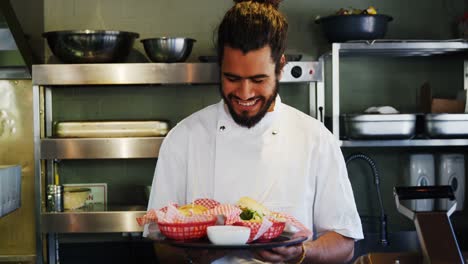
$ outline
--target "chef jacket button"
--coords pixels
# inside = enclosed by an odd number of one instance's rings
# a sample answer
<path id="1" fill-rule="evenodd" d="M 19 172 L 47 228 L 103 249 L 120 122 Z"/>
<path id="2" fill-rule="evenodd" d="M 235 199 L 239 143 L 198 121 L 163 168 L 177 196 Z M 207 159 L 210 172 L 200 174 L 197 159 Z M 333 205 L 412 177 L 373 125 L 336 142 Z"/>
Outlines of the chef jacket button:
<path id="1" fill-rule="evenodd" d="M 272 133 L 272 135 L 277 135 L 279 133 L 275 130 L 273 130 Z"/>
<path id="2" fill-rule="evenodd" d="M 227 128 L 224 126 L 220 126 L 219 130 L 222 131 L 223 131 Z"/>

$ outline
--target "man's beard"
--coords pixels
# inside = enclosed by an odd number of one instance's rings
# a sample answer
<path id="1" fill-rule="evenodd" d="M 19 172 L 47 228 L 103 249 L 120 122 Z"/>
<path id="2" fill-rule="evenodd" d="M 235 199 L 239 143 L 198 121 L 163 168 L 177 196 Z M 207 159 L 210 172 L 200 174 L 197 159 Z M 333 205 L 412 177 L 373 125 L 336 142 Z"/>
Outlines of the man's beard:
<path id="1" fill-rule="evenodd" d="M 248 116 L 248 112 L 244 110 L 241 114 L 236 113 L 232 105 L 233 101 L 235 101 L 233 94 L 229 94 L 225 96 L 222 90 L 222 87 L 220 86 L 221 95 L 225 103 L 228 107 L 228 109 L 233 119 L 238 125 L 250 128 L 254 126 L 261 121 L 270 108 L 272 104 L 275 100 L 278 93 L 279 87 L 279 82 L 277 79 L 274 90 L 271 96 L 268 98 L 262 96 L 258 97 L 259 103 L 263 104 L 258 113 L 253 116 Z"/>

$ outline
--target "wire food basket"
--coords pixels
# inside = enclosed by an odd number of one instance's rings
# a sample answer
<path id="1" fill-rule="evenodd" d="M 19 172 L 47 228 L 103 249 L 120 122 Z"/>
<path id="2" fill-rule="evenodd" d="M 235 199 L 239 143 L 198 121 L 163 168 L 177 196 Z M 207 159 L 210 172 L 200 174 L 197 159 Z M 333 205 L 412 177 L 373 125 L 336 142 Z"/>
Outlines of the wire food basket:
<path id="1" fill-rule="evenodd" d="M 211 220 L 200 222 L 178 223 L 172 223 L 158 222 L 158 226 L 160 230 L 163 235 L 170 239 L 182 241 L 193 240 L 202 238 L 207 235 L 207 227 L 215 225 L 217 219 L 214 215 Z"/>
<path id="2" fill-rule="evenodd" d="M 255 241 L 262 242 L 268 241 L 277 237 L 280 236 L 283 231 L 285 227 L 286 222 L 281 222 L 275 221 L 271 227 Z M 247 243 L 252 242 L 254 238 L 259 230 L 262 223 L 260 222 L 237 222 L 233 225 L 237 225 L 249 227 L 251 229 L 250 236 L 247 242 Z"/>

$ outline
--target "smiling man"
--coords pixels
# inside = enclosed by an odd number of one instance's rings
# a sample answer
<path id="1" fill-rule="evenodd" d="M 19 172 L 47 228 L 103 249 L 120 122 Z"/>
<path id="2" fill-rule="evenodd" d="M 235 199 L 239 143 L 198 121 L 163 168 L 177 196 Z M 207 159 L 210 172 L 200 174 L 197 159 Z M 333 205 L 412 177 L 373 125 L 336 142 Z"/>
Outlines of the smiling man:
<path id="1" fill-rule="evenodd" d="M 255 0 L 251 1 L 235 0 L 236 4 L 227 12 L 219 27 L 217 45 L 221 79 L 220 92 L 222 99 L 219 103 L 207 107 L 189 116 L 172 129 L 161 146 L 153 183 L 148 209 L 158 209 L 172 202 L 187 204 L 198 198 L 211 198 L 223 203 L 234 204 L 240 197 L 249 196 L 265 205 L 268 209 L 292 215 L 311 230 L 315 231 L 314 238 L 301 244 L 258 251 L 239 251 L 207 252 L 187 251 L 190 261 L 199 263 L 338 263 L 347 261 L 353 256 L 354 240 L 363 238 L 361 225 L 342 154 L 336 139 L 319 121 L 283 103 L 279 95 L 279 85 L 285 60 L 284 54 L 288 24 L 285 18 L 278 10 L 279 0 Z M 294 235 L 299 236 L 305 233 L 299 232 Z"/>
<path id="2" fill-rule="evenodd" d="M 240 50 L 225 46 L 223 60 L 221 65 L 222 77 L 221 95 L 234 121 L 240 125 L 249 128 L 255 125 L 264 117 L 267 112 L 273 111 L 276 97 L 278 93 L 278 86 L 280 75 L 275 74 L 275 66 L 271 58 L 271 48 L 267 46 L 245 53 Z"/>

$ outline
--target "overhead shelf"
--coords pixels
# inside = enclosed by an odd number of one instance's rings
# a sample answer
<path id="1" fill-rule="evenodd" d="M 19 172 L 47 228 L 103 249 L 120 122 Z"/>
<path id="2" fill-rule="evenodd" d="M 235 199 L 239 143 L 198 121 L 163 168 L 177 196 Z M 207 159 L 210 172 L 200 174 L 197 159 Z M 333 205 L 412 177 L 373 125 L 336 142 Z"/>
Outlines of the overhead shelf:
<path id="1" fill-rule="evenodd" d="M 143 206 L 107 206 L 100 204 L 93 205 L 89 205 L 81 209 L 75 211 L 55 212 L 41 213 L 41 233 L 100 233 L 125 232 L 142 232 L 143 228 L 137 224 L 136 218 L 143 216 L 146 212 L 146 208 Z"/>
<path id="2" fill-rule="evenodd" d="M 468 43 L 466 40 L 456 39 L 454 40 L 387 40 L 365 41 L 360 41 L 341 43 L 334 43 L 333 46 L 339 50 L 340 55 L 390 56 L 428 56 L 461 52 L 468 50 Z"/>
<path id="3" fill-rule="evenodd" d="M 126 138 L 47 138 L 41 140 L 41 159 L 112 159 L 135 158 L 154 158 L 158 157 L 159 150 L 164 137 L 130 137 Z"/>
<path id="4" fill-rule="evenodd" d="M 220 74 L 218 64 L 216 63 L 112 63 L 104 64 L 55 64 L 33 65 L 33 85 L 128 85 L 151 84 L 214 84 L 219 83 Z M 315 61 L 312 62 L 300 61 L 298 62 L 290 62 L 285 65 L 282 78 L 279 82 L 311 82 L 322 81 L 322 67 L 321 62 Z"/>
<path id="5" fill-rule="evenodd" d="M 450 146 L 454 147 L 461 146 L 468 146 L 468 139 L 407 139 L 405 140 L 340 140 L 341 147 L 443 147 Z"/>

